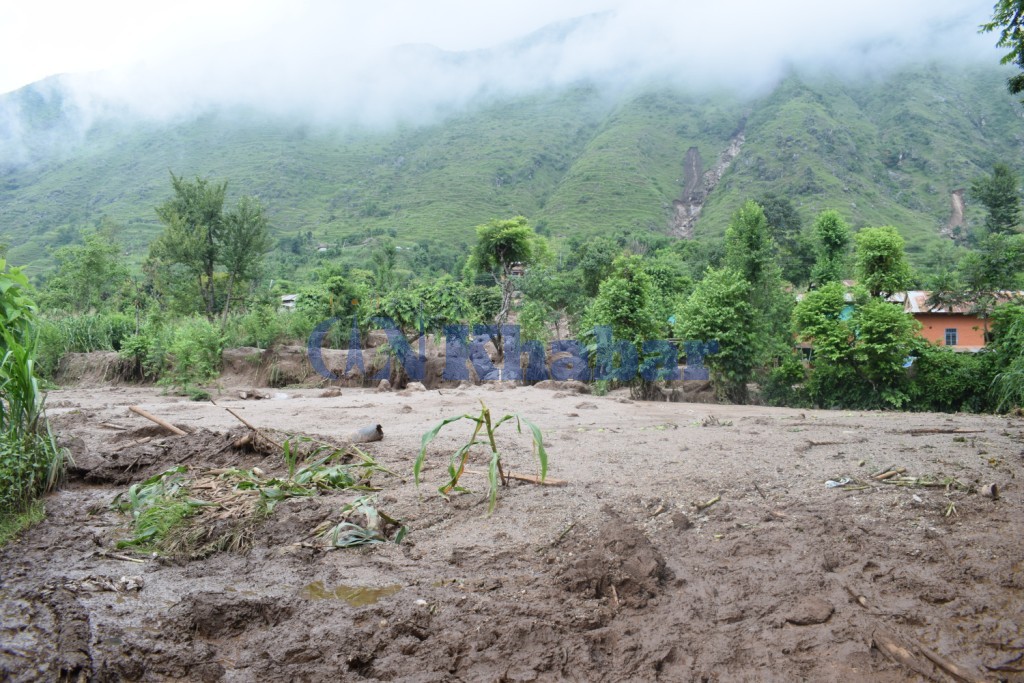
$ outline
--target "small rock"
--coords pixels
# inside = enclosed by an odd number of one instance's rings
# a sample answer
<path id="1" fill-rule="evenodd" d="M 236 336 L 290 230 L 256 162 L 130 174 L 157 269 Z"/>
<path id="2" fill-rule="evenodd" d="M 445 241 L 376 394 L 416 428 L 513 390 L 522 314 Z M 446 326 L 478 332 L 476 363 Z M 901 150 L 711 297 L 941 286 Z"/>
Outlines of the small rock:
<path id="1" fill-rule="evenodd" d="M 404 413 L 408 413 L 412 412 L 412 407 L 406 404 L 401 407 L 400 412 Z"/>
<path id="2" fill-rule="evenodd" d="M 428 604 L 426 600 L 422 599 L 417 599 L 414 604 L 420 607 L 424 607 Z"/>
<path id="3" fill-rule="evenodd" d="M 685 530 L 690 529 L 693 525 L 690 519 L 683 512 L 675 511 L 670 517 L 673 527 L 679 530 Z"/>
<path id="4" fill-rule="evenodd" d="M 386 379 L 382 379 L 377 387 L 377 391 L 380 392 L 391 391 L 391 383 Z"/>
<path id="5" fill-rule="evenodd" d="M 795 625 L 811 625 L 824 623 L 830 618 L 834 611 L 834 607 L 829 603 L 823 599 L 818 597 L 809 597 L 800 601 L 789 613 L 785 618 L 786 621 Z"/>
<path id="6" fill-rule="evenodd" d="M 420 382 L 409 382 L 406 386 L 406 390 L 411 391 L 426 391 L 426 387 Z"/>
<path id="7" fill-rule="evenodd" d="M 320 393 L 319 398 L 327 398 L 338 397 L 342 395 L 342 393 L 340 389 L 336 387 L 331 387 Z"/>

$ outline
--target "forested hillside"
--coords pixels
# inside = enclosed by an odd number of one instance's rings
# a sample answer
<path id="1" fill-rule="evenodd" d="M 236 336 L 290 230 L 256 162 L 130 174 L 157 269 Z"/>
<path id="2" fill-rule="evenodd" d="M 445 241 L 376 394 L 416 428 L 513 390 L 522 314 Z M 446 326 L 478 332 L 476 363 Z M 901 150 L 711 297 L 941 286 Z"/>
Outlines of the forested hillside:
<path id="1" fill-rule="evenodd" d="M 900 228 L 914 261 L 950 226 L 951 195 L 1002 160 L 1022 171 L 1021 105 L 1005 91 L 1005 72 L 995 67 L 958 70 L 928 66 L 901 71 L 867 82 L 792 73 L 765 96 L 745 99 L 730 93 L 693 95 L 673 89 L 652 87 L 612 93 L 590 86 L 479 104 L 428 125 L 373 130 L 327 121 L 312 123 L 232 109 L 162 124 L 99 116 L 85 129 L 73 104 L 62 97 L 59 78 L 17 91 L 0 98 L 0 241 L 8 243 L 10 262 L 31 265 L 35 274 L 50 269 L 49 253 L 106 217 L 124 226 L 121 237 L 133 261 L 140 262 L 160 226 L 152 209 L 168 196 L 169 174 L 229 179 L 229 195 L 256 194 L 266 206 L 275 239 L 311 234 L 310 244 L 353 245 L 372 235 L 391 233 L 400 245 L 429 239 L 453 247 L 472 241 L 472 227 L 495 217 L 525 214 L 542 233 L 557 239 L 637 230 L 715 237 L 745 199 L 771 193 L 791 200 L 806 224 L 822 209 L 837 208 L 854 227 L 891 224 Z M 703 207 L 691 228 L 679 230 L 675 204 L 683 196 L 688 174 Z M 982 211 L 968 201 L 965 230 L 981 221 Z M 731 144 L 736 158 L 721 157 Z"/>

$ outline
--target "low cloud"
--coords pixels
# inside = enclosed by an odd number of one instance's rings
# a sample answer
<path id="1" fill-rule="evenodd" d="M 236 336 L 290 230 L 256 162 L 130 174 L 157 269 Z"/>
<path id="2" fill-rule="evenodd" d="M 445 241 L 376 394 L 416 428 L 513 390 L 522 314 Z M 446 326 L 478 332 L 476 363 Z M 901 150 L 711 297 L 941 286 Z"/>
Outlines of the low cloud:
<path id="1" fill-rule="evenodd" d="M 859 5 L 828 5 L 815 1 L 688 3 L 657 0 L 551 3 L 529 2 L 510 8 L 443 0 L 435 3 L 385 2 L 378 5 L 309 1 L 283 9 L 272 2 L 263 21 L 250 20 L 251 30 L 235 37 L 217 33 L 215 39 L 182 41 L 183 50 L 168 49 L 143 63 L 65 78 L 75 109 L 88 117 L 129 115 L 169 121 L 224 107 L 253 109 L 275 115 L 375 126 L 430 121 L 479 99 L 527 94 L 580 82 L 619 87 L 647 83 L 670 84 L 694 89 L 727 88 L 753 95 L 764 94 L 787 70 L 820 71 L 864 78 L 913 62 L 931 60 L 998 63 L 993 36 L 979 36 L 976 29 L 991 13 L 990 3 L 955 0 L 869 0 Z"/>

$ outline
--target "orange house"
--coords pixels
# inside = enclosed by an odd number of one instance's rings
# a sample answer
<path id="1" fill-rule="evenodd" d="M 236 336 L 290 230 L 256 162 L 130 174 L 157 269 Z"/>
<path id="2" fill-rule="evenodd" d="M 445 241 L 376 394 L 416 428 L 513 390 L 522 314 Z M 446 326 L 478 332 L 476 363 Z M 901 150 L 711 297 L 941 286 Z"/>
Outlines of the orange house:
<path id="1" fill-rule="evenodd" d="M 895 303 L 903 303 L 905 312 L 912 315 L 922 325 L 918 335 L 936 344 L 951 347 L 956 351 L 976 352 L 982 349 L 986 344 L 985 334 L 987 330 L 986 321 L 971 311 L 971 304 L 965 304 L 948 307 L 928 307 L 927 302 L 931 292 L 918 290 L 913 290 L 892 295 L 889 300 Z M 1000 292 L 1000 299 L 1007 301 L 1024 296 L 1024 292 Z"/>

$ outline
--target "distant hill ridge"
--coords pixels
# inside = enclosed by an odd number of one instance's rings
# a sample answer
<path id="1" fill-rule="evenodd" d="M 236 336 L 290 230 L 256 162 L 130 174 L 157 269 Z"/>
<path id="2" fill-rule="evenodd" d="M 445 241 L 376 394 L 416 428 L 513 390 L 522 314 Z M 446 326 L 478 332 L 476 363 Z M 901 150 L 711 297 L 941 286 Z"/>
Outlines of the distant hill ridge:
<path id="1" fill-rule="evenodd" d="M 77 125 L 62 97 L 59 78 L 0 97 L 0 240 L 10 243 L 9 261 L 47 269 L 50 251 L 75 230 L 107 216 L 126 225 L 124 239 L 133 258 L 139 258 L 160 228 L 152 208 L 170 194 L 169 172 L 229 179 L 229 193 L 260 195 L 280 236 L 311 231 L 319 241 L 334 243 L 375 230 L 394 229 L 400 242 L 428 238 L 469 242 L 474 226 L 491 218 L 523 213 L 551 237 L 606 234 L 625 228 L 696 237 L 720 235 L 741 201 L 770 192 L 792 199 L 807 223 L 821 209 L 836 208 L 855 226 L 895 224 L 906 237 L 912 258 L 949 232 L 955 192 L 1002 160 L 1023 171 L 1024 133 L 1021 105 L 1005 92 L 1005 73 L 997 68 L 952 68 L 926 64 L 868 82 L 850 83 L 837 78 L 789 76 L 763 98 L 744 100 L 726 93 L 699 96 L 670 88 L 636 89 L 613 96 L 587 85 L 494 101 L 463 110 L 435 123 L 378 131 L 310 123 L 226 109 L 172 124 L 102 119 L 86 130 Z M 980 222 L 980 211 L 968 200 L 961 210 L 967 228 Z"/>

